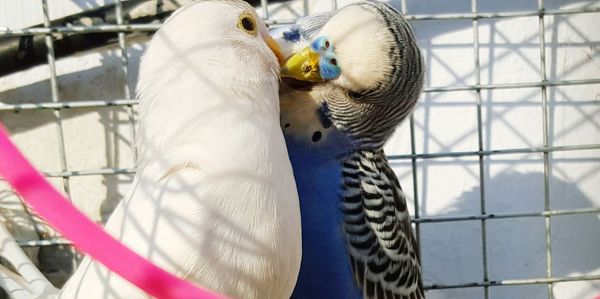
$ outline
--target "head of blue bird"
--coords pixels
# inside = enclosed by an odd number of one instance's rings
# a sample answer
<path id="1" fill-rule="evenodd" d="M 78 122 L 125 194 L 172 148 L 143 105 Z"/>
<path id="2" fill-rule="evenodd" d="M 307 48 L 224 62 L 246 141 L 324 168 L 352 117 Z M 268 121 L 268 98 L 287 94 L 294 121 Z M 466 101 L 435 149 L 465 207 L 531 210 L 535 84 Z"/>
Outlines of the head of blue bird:
<path id="1" fill-rule="evenodd" d="M 421 92 L 425 70 L 423 59 L 410 25 L 401 13 L 383 1 L 361 1 L 344 7 L 330 14 L 318 15 L 299 21 L 282 34 L 282 51 L 288 58 L 281 71 L 283 81 L 294 93 L 282 93 L 282 114 L 291 115 L 290 119 L 303 111 L 290 104 L 299 99 L 309 99 L 320 107 L 326 107 L 326 113 L 318 113 L 324 116 L 329 125 L 350 138 L 356 144 L 371 149 L 381 147 L 392 134 L 396 128 L 413 110 Z M 300 91 L 305 93 L 303 97 L 288 96 L 288 94 L 297 95 Z M 309 101 L 307 107 L 314 107 L 313 103 Z M 299 128 L 297 124 L 291 124 L 291 128 Z M 288 111 L 283 111 L 289 107 L 293 107 Z M 311 109 L 306 109 L 310 115 Z"/>
<path id="2" fill-rule="evenodd" d="M 282 67 L 282 77 L 287 77 L 302 81 L 314 82 L 315 83 L 333 80 L 339 77 L 342 71 L 339 65 L 335 51 L 335 47 L 332 41 L 325 36 L 320 36 L 315 39 L 305 48 L 297 52 L 288 58 Z"/>

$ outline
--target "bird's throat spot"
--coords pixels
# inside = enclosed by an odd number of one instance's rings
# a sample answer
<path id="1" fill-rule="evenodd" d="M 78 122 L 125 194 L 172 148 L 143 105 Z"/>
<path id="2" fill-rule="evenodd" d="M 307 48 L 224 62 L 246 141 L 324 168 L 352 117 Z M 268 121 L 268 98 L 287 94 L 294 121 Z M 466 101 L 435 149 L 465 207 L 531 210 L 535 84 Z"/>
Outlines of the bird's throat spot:
<path id="1" fill-rule="evenodd" d="M 312 141 L 314 142 L 318 142 L 320 139 L 321 141 L 322 135 L 321 131 L 315 131 L 312 136 Z"/>

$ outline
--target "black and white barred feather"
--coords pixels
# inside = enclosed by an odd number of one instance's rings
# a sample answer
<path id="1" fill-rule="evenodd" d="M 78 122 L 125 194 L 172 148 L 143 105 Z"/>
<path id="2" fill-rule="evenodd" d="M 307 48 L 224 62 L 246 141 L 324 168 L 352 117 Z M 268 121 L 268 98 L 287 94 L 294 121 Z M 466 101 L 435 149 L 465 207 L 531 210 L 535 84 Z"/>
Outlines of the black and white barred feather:
<path id="1" fill-rule="evenodd" d="M 344 216 L 344 229 L 346 233 L 348 250 L 356 283 L 363 289 L 363 298 L 392 299 L 406 299 L 425 298 L 421 281 L 421 271 L 416 240 L 413 234 L 404 194 L 394 173 L 390 167 L 383 151 L 379 151 L 360 151 L 350 156 L 343 162 L 342 169 L 343 184 L 344 188 L 342 205 Z"/>
<path id="2" fill-rule="evenodd" d="M 347 246 L 356 283 L 363 289 L 363 298 L 390 299 L 409 299 L 424 298 L 420 263 L 418 255 L 418 247 L 411 225 L 405 197 L 395 174 L 389 165 L 382 148 L 397 126 L 412 112 L 419 96 L 423 84 L 424 68 L 423 61 L 410 26 L 399 12 L 384 3 L 373 1 L 368 1 L 355 4 L 380 16 L 393 37 L 394 43 L 390 45 L 388 55 L 392 64 L 392 69 L 386 81 L 381 82 L 377 88 L 362 92 L 362 98 L 357 101 L 328 101 L 332 111 L 332 117 L 339 128 L 356 138 L 358 150 L 343 161 L 343 197 L 342 204 Z"/>

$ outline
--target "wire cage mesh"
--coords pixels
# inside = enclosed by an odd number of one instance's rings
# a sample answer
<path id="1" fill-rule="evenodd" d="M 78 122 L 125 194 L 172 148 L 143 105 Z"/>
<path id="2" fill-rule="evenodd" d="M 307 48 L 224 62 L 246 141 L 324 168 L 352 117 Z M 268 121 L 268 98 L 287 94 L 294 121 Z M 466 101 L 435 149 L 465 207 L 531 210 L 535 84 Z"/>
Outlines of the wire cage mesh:
<path id="1" fill-rule="evenodd" d="M 427 81 L 420 105 L 385 148 L 412 205 L 413 221 L 421 247 L 425 287 L 429 298 L 591 298 L 600 293 L 600 251 L 599 220 L 600 206 L 600 70 L 599 35 L 595 33 L 600 22 L 600 1 L 512 1 L 500 3 L 478 0 L 451 2 L 406 0 L 390 2 L 410 21 L 427 62 Z M 0 23 L 0 57 L 3 65 L 0 80 L 0 117 L 23 151 L 48 178 L 94 219 L 103 222 L 126 192 L 134 174 L 137 65 L 146 41 L 170 12 L 187 1 L 55 1 L 41 0 L 24 2 L 2 1 L 5 21 L 25 7 L 40 17 L 39 26 L 14 27 Z M 40 267 L 59 273 L 56 281 L 59 285 L 72 272 L 78 259 L 68 244 L 17 201 L 8 187 L 1 185 L 2 213 L 23 247 L 34 248 Z M 341 7 L 351 1 L 260 1 L 251 1 L 270 27 L 293 23 L 298 17 Z M 73 14 L 58 13 L 60 6 L 77 6 Z"/>

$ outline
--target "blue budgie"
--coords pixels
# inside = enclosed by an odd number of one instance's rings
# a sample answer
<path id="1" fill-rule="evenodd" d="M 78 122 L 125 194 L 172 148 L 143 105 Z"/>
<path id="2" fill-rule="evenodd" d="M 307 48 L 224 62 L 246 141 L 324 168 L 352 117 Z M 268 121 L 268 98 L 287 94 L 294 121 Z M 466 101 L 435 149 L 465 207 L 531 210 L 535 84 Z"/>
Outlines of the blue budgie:
<path id="1" fill-rule="evenodd" d="M 417 244 L 411 226 L 404 193 L 384 154 L 383 146 L 397 127 L 414 109 L 423 85 L 424 65 L 411 28 L 399 12 L 382 2 L 367 1 L 350 5 L 334 12 L 301 19 L 294 25 L 274 33 L 288 59 L 282 70 L 287 86 L 281 89 L 281 121 L 300 196 L 303 243 L 303 258 L 298 282 L 292 298 L 424 298 Z"/>

